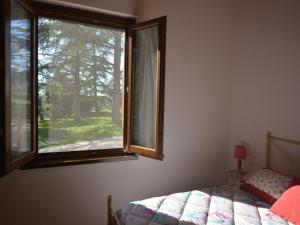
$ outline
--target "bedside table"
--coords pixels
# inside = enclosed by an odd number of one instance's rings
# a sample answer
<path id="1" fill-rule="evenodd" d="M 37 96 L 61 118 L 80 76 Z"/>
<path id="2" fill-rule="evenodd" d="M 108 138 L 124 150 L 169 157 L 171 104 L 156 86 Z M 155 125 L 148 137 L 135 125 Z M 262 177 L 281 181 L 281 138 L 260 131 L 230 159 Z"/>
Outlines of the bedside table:
<path id="1" fill-rule="evenodd" d="M 235 186 L 240 185 L 242 184 L 242 180 L 243 176 L 245 176 L 247 173 L 243 171 L 239 172 L 241 171 L 233 170 L 229 170 L 231 171 L 227 171 L 226 178 L 226 184 L 229 186 Z"/>

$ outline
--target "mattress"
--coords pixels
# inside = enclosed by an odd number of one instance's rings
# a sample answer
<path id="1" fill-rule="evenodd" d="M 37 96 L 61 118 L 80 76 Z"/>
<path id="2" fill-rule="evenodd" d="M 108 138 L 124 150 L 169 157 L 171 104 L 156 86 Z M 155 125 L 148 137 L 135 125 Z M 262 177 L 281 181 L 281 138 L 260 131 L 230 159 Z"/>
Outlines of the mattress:
<path id="1" fill-rule="evenodd" d="M 172 194 L 165 196 L 151 198 L 127 203 L 116 212 L 121 225 L 194 225 L 203 224 L 214 225 L 219 224 L 230 225 L 234 224 L 243 225 L 293 225 L 269 211 L 270 205 L 261 200 L 256 196 L 241 190 L 237 187 L 222 186 L 218 186 L 185 192 Z"/>

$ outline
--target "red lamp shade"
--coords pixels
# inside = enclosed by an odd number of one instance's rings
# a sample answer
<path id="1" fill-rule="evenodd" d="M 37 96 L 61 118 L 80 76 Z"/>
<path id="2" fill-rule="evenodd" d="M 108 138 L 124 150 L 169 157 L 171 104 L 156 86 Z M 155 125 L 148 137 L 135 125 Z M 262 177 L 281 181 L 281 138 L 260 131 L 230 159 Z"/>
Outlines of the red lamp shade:
<path id="1" fill-rule="evenodd" d="M 234 155 L 235 158 L 241 160 L 247 159 L 246 158 L 246 150 L 245 146 L 240 145 L 236 145 L 238 146 L 235 146 Z"/>

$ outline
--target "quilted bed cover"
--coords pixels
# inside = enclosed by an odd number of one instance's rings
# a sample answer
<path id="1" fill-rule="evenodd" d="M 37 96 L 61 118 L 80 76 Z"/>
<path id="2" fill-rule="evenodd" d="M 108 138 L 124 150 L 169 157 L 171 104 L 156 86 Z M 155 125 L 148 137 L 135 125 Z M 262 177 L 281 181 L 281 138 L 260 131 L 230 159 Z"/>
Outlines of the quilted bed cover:
<path id="1" fill-rule="evenodd" d="M 151 198 L 139 201 L 131 202 L 126 204 L 116 212 L 121 225 L 190 225 L 207 224 L 211 225 L 222 224 L 231 225 L 235 224 L 242 225 L 293 225 L 269 211 L 270 205 L 261 200 L 257 197 L 249 193 L 240 190 L 239 187 L 220 186 L 216 187 L 206 188 L 187 192 L 177 193 L 165 196 Z"/>

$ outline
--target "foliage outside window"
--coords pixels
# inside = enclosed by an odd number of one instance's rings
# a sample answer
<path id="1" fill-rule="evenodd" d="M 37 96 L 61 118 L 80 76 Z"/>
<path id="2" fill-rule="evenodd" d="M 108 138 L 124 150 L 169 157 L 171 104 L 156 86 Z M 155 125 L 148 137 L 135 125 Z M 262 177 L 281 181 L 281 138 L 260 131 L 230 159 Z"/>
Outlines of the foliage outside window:
<path id="1" fill-rule="evenodd" d="M 114 149 L 123 148 L 123 112 L 124 78 L 124 65 L 125 31 L 94 26 L 41 17 L 38 20 L 38 145 L 39 153 L 84 150 Z"/>

